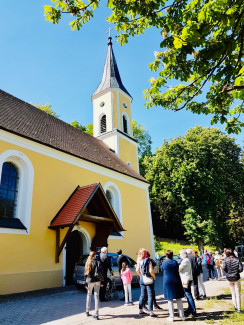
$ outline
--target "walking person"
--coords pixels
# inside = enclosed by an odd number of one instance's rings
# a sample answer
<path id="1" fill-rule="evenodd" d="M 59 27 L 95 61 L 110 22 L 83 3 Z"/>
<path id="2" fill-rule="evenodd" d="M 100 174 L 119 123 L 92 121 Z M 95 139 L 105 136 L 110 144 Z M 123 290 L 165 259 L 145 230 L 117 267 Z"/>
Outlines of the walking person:
<path id="1" fill-rule="evenodd" d="M 226 273 L 226 277 L 229 283 L 230 288 L 232 296 L 232 301 L 236 311 L 239 313 L 241 312 L 241 287 L 240 274 L 243 270 L 243 268 L 242 264 L 239 259 L 235 256 L 231 249 L 226 249 L 226 257 L 223 264 L 223 269 Z"/>
<path id="2" fill-rule="evenodd" d="M 108 301 L 108 299 L 106 297 L 106 290 L 108 283 L 108 279 L 107 275 L 108 269 L 112 275 L 114 274 L 111 267 L 111 260 L 108 258 L 107 253 L 107 247 L 102 247 L 101 252 L 98 259 L 100 261 L 103 275 L 104 280 L 103 285 L 103 287 L 101 287 L 100 294 L 100 301 L 103 302 Z"/>
<path id="3" fill-rule="evenodd" d="M 203 271 L 203 276 L 205 279 L 204 272 L 205 274 L 204 270 L 205 272 L 206 270 L 207 276 L 208 281 L 211 277 L 210 262 L 210 255 L 209 255 L 207 250 L 205 249 L 203 254 L 202 255 Z"/>
<path id="4" fill-rule="evenodd" d="M 143 310 L 145 299 L 145 295 L 147 291 L 148 301 L 148 309 L 150 317 L 157 317 L 153 312 L 153 298 L 154 282 L 156 278 L 156 277 L 153 270 L 152 261 L 148 256 L 148 254 L 147 250 L 143 249 L 142 251 L 141 249 L 141 256 L 140 260 L 138 260 L 136 271 L 137 273 L 140 277 L 140 282 L 141 292 L 139 302 L 139 314 L 140 316 L 149 315 Z"/>
<path id="5" fill-rule="evenodd" d="M 120 273 L 121 279 L 123 284 L 125 301 L 125 305 L 133 305 L 132 300 L 131 281 L 132 283 L 132 273 L 130 269 L 128 268 L 128 264 L 125 262 L 122 263 L 122 268 Z"/>
<path id="6" fill-rule="evenodd" d="M 194 250 L 193 253 L 197 259 L 198 267 L 200 274 L 198 276 L 198 282 L 199 296 L 205 298 L 206 298 L 206 292 L 205 287 L 203 281 L 203 273 L 202 264 L 202 260 L 200 256 L 198 256 L 198 254 L 197 250 Z"/>
<path id="7" fill-rule="evenodd" d="M 156 300 L 156 297 L 155 288 L 153 288 L 153 309 L 157 309 L 160 310 L 163 308 L 159 306 Z M 143 309 L 146 311 L 148 311 L 148 309 L 146 305 L 148 304 L 148 299 L 147 290 L 145 293 L 143 305 Z M 157 264 L 156 263 L 153 259 L 151 259 L 153 270 L 154 268 Z M 140 250 L 139 249 L 138 257 L 141 256 L 141 251 L 144 249 Z M 150 254 L 147 250 L 148 256 L 150 259 Z M 141 258 L 138 259 L 141 260 Z M 138 264 L 138 261 L 137 262 Z"/>
<path id="8" fill-rule="evenodd" d="M 198 281 L 198 277 L 200 273 L 200 270 L 199 270 L 196 256 L 192 254 L 192 250 L 193 249 L 189 248 L 185 251 L 187 251 L 187 256 L 191 264 L 191 265 L 193 280 L 194 296 L 196 300 L 198 300 L 200 299 L 199 294 Z"/>
<path id="9" fill-rule="evenodd" d="M 195 305 L 194 300 L 191 293 L 191 286 L 193 278 L 192 274 L 191 265 L 191 264 L 187 256 L 187 253 L 185 249 L 184 249 L 180 251 L 180 256 L 182 260 L 179 266 L 179 270 L 182 283 L 185 295 L 187 299 L 188 305 L 188 307 L 185 313 L 185 317 L 186 316 L 192 315 L 194 317 L 196 314 L 196 309 Z"/>
<path id="10" fill-rule="evenodd" d="M 178 309 L 179 317 L 183 320 L 185 320 L 182 299 L 184 296 L 184 292 L 182 284 L 179 273 L 179 266 L 177 262 L 173 258 L 173 253 L 171 250 L 167 250 L 166 253 L 167 259 L 163 261 L 161 268 L 163 272 L 163 289 L 164 299 L 168 300 L 169 317 L 166 319 L 171 322 L 175 321 L 174 320 L 174 307 L 173 300 L 176 299 Z"/>
<path id="11" fill-rule="evenodd" d="M 159 310 L 163 308 L 161 307 L 157 304 L 156 298 L 155 288 L 155 286 L 153 289 L 153 307 L 154 309 L 158 309 Z M 155 260 L 151 259 L 153 270 L 154 268 L 157 264 Z M 148 251 L 148 256 L 150 259 L 150 254 Z M 145 300 L 147 304 L 147 294 L 146 296 L 146 299 Z"/>
<path id="12" fill-rule="evenodd" d="M 209 267 L 210 269 L 210 273 L 211 279 L 213 279 L 217 278 L 217 276 L 215 268 L 215 263 L 213 254 L 211 250 L 209 251 L 210 259 L 210 263 Z"/>
<path id="13" fill-rule="evenodd" d="M 142 253 L 145 249 L 144 248 L 140 248 L 137 254 L 137 259 L 136 268 L 137 270 L 137 267 L 140 267 L 141 259 L 142 261 L 141 257 Z M 148 301 L 147 292 L 146 290 L 144 297 L 143 305 L 143 309 L 146 313 L 148 310 L 148 309 L 146 305 Z"/>
<path id="14" fill-rule="evenodd" d="M 117 252 L 117 262 L 119 273 L 120 274 L 121 274 L 122 266 L 123 263 L 126 263 L 127 266 L 129 264 L 128 260 L 126 256 L 122 254 L 122 250 L 120 248 Z M 123 296 L 119 299 L 122 301 L 126 300 L 125 299 L 125 295 L 124 288 L 122 280 L 122 277 L 121 279 L 123 294 Z"/>
<path id="15" fill-rule="evenodd" d="M 87 261 L 85 265 L 85 275 L 87 292 L 86 307 L 86 316 L 90 316 L 91 297 L 93 289 L 94 289 L 95 312 L 94 316 L 93 317 L 98 320 L 99 318 L 99 294 L 100 286 L 102 286 L 101 282 L 102 278 L 102 272 L 100 262 L 96 260 L 96 253 L 95 251 L 91 251 L 88 257 Z"/>
<path id="16" fill-rule="evenodd" d="M 218 253 L 220 252 L 216 251 L 214 257 L 215 264 L 217 271 L 218 279 L 222 278 L 223 276 L 222 261 L 222 256 Z"/>

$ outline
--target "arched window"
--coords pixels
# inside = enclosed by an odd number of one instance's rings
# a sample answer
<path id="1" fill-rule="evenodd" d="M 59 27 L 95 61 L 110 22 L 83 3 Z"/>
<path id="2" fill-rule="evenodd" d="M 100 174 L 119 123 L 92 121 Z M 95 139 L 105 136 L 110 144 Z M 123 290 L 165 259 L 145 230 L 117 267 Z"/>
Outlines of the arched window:
<path id="1" fill-rule="evenodd" d="M 101 117 L 100 124 L 100 131 L 101 129 L 100 133 L 105 133 L 106 131 L 106 115 L 105 114 Z"/>
<path id="2" fill-rule="evenodd" d="M 107 198 L 113 209 L 115 213 L 121 224 L 122 226 L 123 224 L 122 216 L 122 212 L 121 197 L 120 192 L 116 184 L 112 182 L 109 182 L 104 186 L 104 190 L 106 194 Z M 114 233 L 114 234 L 110 236 L 110 238 L 115 239 L 123 239 L 123 232 L 119 232 L 121 233 Z"/>
<path id="3" fill-rule="evenodd" d="M 23 153 L 16 150 L 8 150 L 0 153 L 0 227 L 0 233 L 17 234 L 29 234 L 30 230 L 31 213 L 34 170 L 31 162 L 28 157 L 23 154 Z"/>
<path id="4" fill-rule="evenodd" d="M 11 218 L 16 216 L 16 209 L 17 203 L 16 205 L 17 200 L 18 184 L 19 179 L 18 170 L 13 164 L 9 162 L 4 162 L 6 163 L 3 163 L 1 180 L 0 185 L 0 217 L 7 218 Z"/>
<path id="5" fill-rule="evenodd" d="M 127 119 L 125 115 L 123 115 L 123 132 L 127 133 L 128 135 L 128 124 Z"/>
<path id="6" fill-rule="evenodd" d="M 111 191 L 109 190 L 107 190 L 106 193 L 107 198 L 109 202 L 113 208 L 114 210 L 114 204 L 113 195 Z"/>
<path id="7" fill-rule="evenodd" d="M 108 200 L 112 207 L 118 218 L 122 225 L 122 212 L 121 197 L 120 192 L 116 184 L 112 182 L 108 182 L 104 187 L 104 190 L 106 194 Z"/>

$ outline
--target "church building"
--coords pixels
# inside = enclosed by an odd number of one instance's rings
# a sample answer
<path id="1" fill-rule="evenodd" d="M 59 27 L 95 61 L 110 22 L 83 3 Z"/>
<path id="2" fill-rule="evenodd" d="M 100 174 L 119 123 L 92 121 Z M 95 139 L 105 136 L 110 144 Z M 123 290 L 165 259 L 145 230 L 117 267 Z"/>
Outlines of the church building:
<path id="1" fill-rule="evenodd" d="M 111 37 L 109 37 L 108 50 L 101 83 L 92 95 L 93 113 L 93 137 L 21 100 L 5 92 L 0 89 L 0 242 L 1 252 L 0 295 L 68 285 L 72 283 L 74 266 L 78 258 L 82 255 L 103 246 L 108 246 L 108 251 L 114 253 L 120 248 L 129 256 L 135 259 L 139 248 L 144 247 L 154 254 L 153 233 L 148 189 L 149 184 L 139 173 L 137 147 L 137 142 L 133 137 L 131 111 L 132 98 L 122 82 L 112 47 Z"/>

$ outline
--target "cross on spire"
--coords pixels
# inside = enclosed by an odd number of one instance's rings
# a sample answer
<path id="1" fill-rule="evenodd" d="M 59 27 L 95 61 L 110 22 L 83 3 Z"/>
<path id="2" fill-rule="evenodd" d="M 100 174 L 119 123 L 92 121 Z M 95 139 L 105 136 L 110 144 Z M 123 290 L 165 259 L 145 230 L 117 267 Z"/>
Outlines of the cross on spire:
<path id="1" fill-rule="evenodd" d="M 110 33 L 113 29 L 114 28 L 111 29 L 109 25 L 109 30 L 105 33 L 108 33 L 109 35 L 109 39 L 111 36 L 110 37 Z"/>

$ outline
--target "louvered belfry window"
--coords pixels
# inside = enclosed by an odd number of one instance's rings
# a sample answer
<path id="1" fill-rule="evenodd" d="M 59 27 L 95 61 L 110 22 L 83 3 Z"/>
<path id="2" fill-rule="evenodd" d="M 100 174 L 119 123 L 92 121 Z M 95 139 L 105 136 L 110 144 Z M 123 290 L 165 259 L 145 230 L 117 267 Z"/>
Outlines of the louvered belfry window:
<path id="1" fill-rule="evenodd" d="M 106 115 L 103 115 L 101 119 L 101 126 L 100 124 L 101 128 L 101 133 L 105 133 L 106 131 Z"/>
<path id="2" fill-rule="evenodd" d="M 128 128 L 127 123 L 127 119 L 125 115 L 123 115 L 123 132 L 127 133 L 128 135 Z"/>

